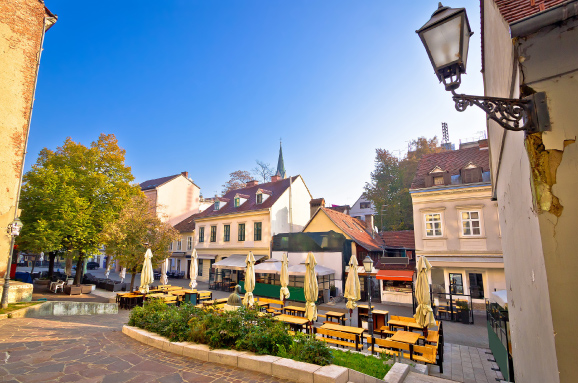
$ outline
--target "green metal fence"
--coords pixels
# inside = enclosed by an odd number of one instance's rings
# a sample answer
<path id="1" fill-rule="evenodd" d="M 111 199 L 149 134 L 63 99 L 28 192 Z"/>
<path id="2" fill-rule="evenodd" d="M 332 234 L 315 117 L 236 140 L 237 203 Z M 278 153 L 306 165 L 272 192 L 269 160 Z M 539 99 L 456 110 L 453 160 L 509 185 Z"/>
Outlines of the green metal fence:
<path id="1" fill-rule="evenodd" d="M 515 382 L 514 377 L 514 371 L 509 336 L 509 322 L 507 310 L 506 312 L 498 305 L 494 303 L 491 304 L 486 301 L 487 325 L 489 344 L 490 348 L 503 376 L 505 381 L 511 382 Z"/>

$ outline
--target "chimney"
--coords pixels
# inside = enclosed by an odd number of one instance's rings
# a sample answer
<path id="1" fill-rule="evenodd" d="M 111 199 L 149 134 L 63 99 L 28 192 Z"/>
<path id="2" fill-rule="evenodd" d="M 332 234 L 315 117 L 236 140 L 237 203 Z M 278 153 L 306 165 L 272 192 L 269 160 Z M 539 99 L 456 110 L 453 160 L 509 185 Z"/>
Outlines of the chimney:
<path id="1" fill-rule="evenodd" d="M 273 175 L 271 178 L 271 182 L 276 182 L 280 180 L 281 180 L 281 176 L 277 174 L 278 175 Z"/>
<path id="2" fill-rule="evenodd" d="M 184 178 L 188 178 L 188 171 L 185 171 L 180 173 L 186 177 Z"/>
<path id="3" fill-rule="evenodd" d="M 246 183 L 246 187 L 252 187 L 257 185 L 260 183 L 256 180 L 251 180 Z"/>
<path id="4" fill-rule="evenodd" d="M 325 207 L 325 202 L 324 198 L 319 198 L 317 199 L 312 199 L 310 202 L 310 217 L 314 217 L 313 216 L 317 211 L 320 207 Z"/>
<path id="5" fill-rule="evenodd" d="M 373 215 L 369 214 L 367 215 L 365 215 L 365 223 L 367 228 L 371 234 L 372 237 L 374 237 L 374 219 Z"/>

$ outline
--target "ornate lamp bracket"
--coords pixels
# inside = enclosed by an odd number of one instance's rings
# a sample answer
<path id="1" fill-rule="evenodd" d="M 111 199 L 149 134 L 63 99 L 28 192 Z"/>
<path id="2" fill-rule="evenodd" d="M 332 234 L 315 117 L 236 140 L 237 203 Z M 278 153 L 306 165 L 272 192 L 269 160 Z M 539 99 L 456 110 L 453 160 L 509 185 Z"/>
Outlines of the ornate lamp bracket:
<path id="1" fill-rule="evenodd" d="M 457 94 L 452 90 L 453 98 L 456 110 L 462 112 L 469 106 L 475 105 L 479 107 L 487 113 L 488 117 L 496 122 L 505 129 L 515 131 L 525 131 L 529 133 L 541 132 L 550 130 L 550 126 L 549 115 L 546 100 L 546 96 L 544 92 L 536 93 L 523 99 L 515 99 L 492 97 L 474 96 L 462 94 Z"/>

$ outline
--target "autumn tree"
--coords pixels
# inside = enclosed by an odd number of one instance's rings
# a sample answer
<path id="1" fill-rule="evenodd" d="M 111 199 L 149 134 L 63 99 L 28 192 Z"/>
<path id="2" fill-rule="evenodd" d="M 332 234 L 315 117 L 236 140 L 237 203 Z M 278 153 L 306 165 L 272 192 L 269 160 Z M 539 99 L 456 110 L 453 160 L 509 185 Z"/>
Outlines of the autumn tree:
<path id="1" fill-rule="evenodd" d="M 272 168 L 269 164 L 259 160 L 256 160 L 256 164 L 257 164 L 254 169 L 253 167 L 252 173 L 258 178 L 262 179 L 264 183 L 268 182 L 275 173 L 275 169 Z"/>
<path id="2" fill-rule="evenodd" d="M 438 146 L 437 136 L 431 139 L 421 137 L 410 142 L 410 149 L 404 158 L 400 159 L 396 157 L 390 152 L 384 149 L 376 149 L 375 168 L 371 175 L 371 182 L 365 185 L 365 194 L 373 203 L 377 211 L 376 221 L 382 231 L 399 230 L 413 230 L 413 209 L 409 190 L 417 169 L 418 164 L 423 156 L 444 150 Z"/>
<path id="3" fill-rule="evenodd" d="M 67 257 L 74 257 L 77 261 L 77 271 L 74 283 L 80 284 L 82 264 L 87 256 L 98 251 L 99 245 L 99 236 L 105 224 L 116 219 L 124 203 L 139 191 L 138 186 L 130 185 L 134 178 L 129 167 L 125 165 L 125 150 L 119 147 L 115 136 L 101 134 L 98 140 L 87 147 L 68 138 L 61 147 L 54 151 L 44 148 L 30 171 L 25 174 L 21 197 L 23 229 L 17 240 L 23 250 L 53 252 L 62 249 L 67 250 Z"/>
<path id="4" fill-rule="evenodd" d="M 254 179 L 248 171 L 241 170 L 237 170 L 229 174 L 230 179 L 223 185 L 222 194 L 223 195 L 232 190 L 243 188 L 245 187 L 247 182 L 248 182 Z"/>
<path id="5" fill-rule="evenodd" d="M 132 198 L 122 209 L 117 219 L 106 223 L 100 237 L 101 241 L 105 246 L 107 255 L 114 258 L 121 266 L 126 268 L 132 274 L 130 291 L 133 291 L 136 274 L 141 272 L 147 243 L 153 253 L 152 263 L 153 267 L 157 267 L 171 255 L 168 249 L 170 243 L 178 238 L 178 232 L 167 222 L 163 222 L 158 217 L 148 199 L 141 193 Z"/>

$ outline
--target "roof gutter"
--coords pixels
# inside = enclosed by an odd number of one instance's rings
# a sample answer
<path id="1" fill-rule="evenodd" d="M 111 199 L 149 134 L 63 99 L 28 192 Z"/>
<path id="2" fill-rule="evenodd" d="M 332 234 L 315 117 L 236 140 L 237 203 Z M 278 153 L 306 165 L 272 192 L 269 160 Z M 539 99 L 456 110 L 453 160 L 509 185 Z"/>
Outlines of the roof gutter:
<path id="1" fill-rule="evenodd" d="M 561 22 L 578 15 L 578 0 L 571 0 L 552 7 L 546 10 L 527 17 L 510 24 L 511 37 L 522 37 L 536 32 L 542 28 L 556 23 Z"/>

